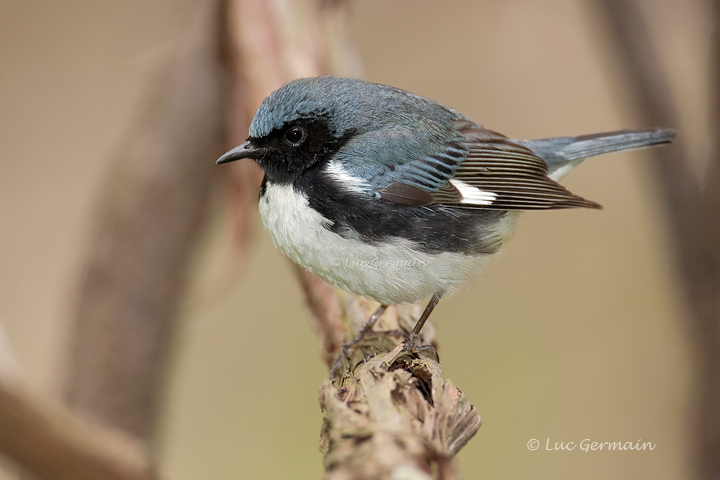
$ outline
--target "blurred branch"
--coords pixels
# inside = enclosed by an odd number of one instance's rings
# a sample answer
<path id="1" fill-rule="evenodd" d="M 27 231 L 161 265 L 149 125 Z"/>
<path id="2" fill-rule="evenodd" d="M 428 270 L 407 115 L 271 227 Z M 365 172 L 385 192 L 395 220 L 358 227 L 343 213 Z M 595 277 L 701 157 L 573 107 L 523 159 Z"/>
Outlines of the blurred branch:
<path id="1" fill-rule="evenodd" d="M 701 407 L 697 414 L 697 431 L 698 473 L 702 479 L 720 479 L 720 356 L 720 247 L 720 139 L 715 133 L 703 184 L 693 177 L 687 152 L 680 152 L 678 148 L 657 149 L 651 153 L 657 157 L 653 165 L 661 191 L 676 258 L 676 266 L 682 277 L 690 330 L 693 336 L 699 366 L 698 399 Z M 627 84 L 647 125 L 678 126 L 678 121 L 669 80 L 636 0 L 602 0 L 597 3 L 606 22 L 606 37 L 614 47 L 614 53 L 621 63 L 627 76 Z M 709 91 L 713 134 L 720 128 L 720 18 L 720 2 L 713 1 L 713 34 L 711 68 L 714 79 L 710 84 L 713 90 Z"/>
<path id="2" fill-rule="evenodd" d="M 346 328 L 340 320 L 342 314 L 334 287 L 318 277 L 295 265 L 295 269 L 301 284 L 309 310 L 315 320 L 313 326 L 321 340 L 322 346 L 321 356 L 328 366 L 332 366 L 336 357 L 340 354 L 341 346 L 346 335 Z"/>
<path id="3" fill-rule="evenodd" d="M 4 328 L 2 322 L 0 322 L 0 384 L 19 381 L 21 369 L 18 361 L 12 348 L 12 346 Z"/>
<path id="4" fill-rule="evenodd" d="M 141 480 L 157 478 L 147 460 L 146 454 L 140 446 L 128 437 L 71 415 L 59 407 L 32 397 L 26 393 L 16 383 L 12 386 L 0 381 L 0 451 L 21 466 L 42 478 L 57 480 Z"/>
<path id="5" fill-rule="evenodd" d="M 155 429 L 160 391 L 174 335 L 177 314 L 185 286 L 186 276 L 208 208 L 209 195 L 214 176 L 213 161 L 222 151 L 222 85 L 219 66 L 217 38 L 218 12 L 209 4 L 184 30 L 176 54 L 160 78 L 115 160 L 96 214 L 97 229 L 88 248 L 87 263 L 76 304 L 65 393 L 71 405 L 143 439 L 151 439 Z"/>
<path id="6" fill-rule="evenodd" d="M 2 319 L 0 319 L 0 389 L 7 389 L 11 388 L 20 381 L 21 367 L 16 357 L 9 339 L 3 326 Z M 5 480 L 14 480 L 21 477 L 17 465 L 11 464 L 6 459 L 0 455 L 0 479 Z M 3 409 L 3 402 L 0 397 L 0 409 Z M 2 444 L 4 444 L 0 439 L 0 453 L 3 449 Z M 0 420 L 0 426 L 4 421 Z M 3 432 L 0 432 L 1 437 Z"/>
<path id="7" fill-rule="evenodd" d="M 227 20 L 223 50 L 226 67 L 230 77 L 228 136 L 233 144 L 239 144 L 247 135 L 248 126 L 258 106 L 267 95 L 289 80 L 304 76 L 314 76 L 332 73 L 353 74 L 359 69 L 345 29 L 346 3 L 338 1 L 306 0 L 291 2 L 280 0 L 225 0 L 224 9 Z M 329 365 L 338 352 L 344 333 L 340 318 L 340 310 L 332 287 L 320 279 L 300 270 L 299 277 L 307 303 L 311 311 L 315 330 L 320 333 L 324 359 Z M 231 178 L 232 200 L 238 232 L 247 232 L 249 213 L 257 211 L 257 193 L 263 176 L 258 167 L 250 162 L 238 162 L 228 167 L 233 171 Z"/>

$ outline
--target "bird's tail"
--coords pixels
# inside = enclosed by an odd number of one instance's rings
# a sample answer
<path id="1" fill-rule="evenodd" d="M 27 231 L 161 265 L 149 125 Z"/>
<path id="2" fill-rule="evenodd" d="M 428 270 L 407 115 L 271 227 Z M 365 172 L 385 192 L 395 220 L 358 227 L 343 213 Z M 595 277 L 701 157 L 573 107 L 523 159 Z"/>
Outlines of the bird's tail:
<path id="1" fill-rule="evenodd" d="M 624 130 L 571 137 L 550 138 L 546 139 L 517 141 L 531 150 L 548 164 L 549 176 L 556 181 L 561 178 L 586 158 L 598 155 L 625 150 L 645 148 L 672 142 L 676 134 L 673 130 L 664 128 L 657 128 L 644 130 Z"/>

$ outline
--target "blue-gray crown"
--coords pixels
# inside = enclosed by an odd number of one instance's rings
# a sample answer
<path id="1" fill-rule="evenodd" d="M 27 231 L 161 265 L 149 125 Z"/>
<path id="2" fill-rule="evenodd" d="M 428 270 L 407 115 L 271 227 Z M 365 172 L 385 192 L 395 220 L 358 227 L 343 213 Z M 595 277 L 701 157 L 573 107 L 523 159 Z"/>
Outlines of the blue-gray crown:
<path id="1" fill-rule="evenodd" d="M 447 134 L 452 128 L 452 121 L 463 117 L 458 113 L 438 103 L 399 89 L 384 85 L 371 83 L 352 78 L 327 76 L 314 78 L 305 78 L 292 81 L 275 91 L 262 102 L 250 126 L 249 133 L 252 138 L 261 138 L 291 122 L 300 119 L 325 118 L 331 133 L 338 137 L 343 136 L 348 130 L 358 133 L 401 125 L 412 128 L 435 130 L 447 130 L 442 134 Z"/>

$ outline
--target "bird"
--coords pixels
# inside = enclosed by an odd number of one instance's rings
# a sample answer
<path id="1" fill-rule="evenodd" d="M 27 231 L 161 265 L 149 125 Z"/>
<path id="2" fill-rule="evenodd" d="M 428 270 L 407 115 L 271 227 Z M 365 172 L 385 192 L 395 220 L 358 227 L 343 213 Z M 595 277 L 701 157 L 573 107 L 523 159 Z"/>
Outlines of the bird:
<path id="1" fill-rule="evenodd" d="M 216 165 L 250 158 L 265 172 L 259 195 L 259 213 L 276 246 L 298 265 L 343 290 L 366 297 L 380 304 L 360 332 L 369 332 L 389 305 L 429 301 L 407 339 L 415 340 L 441 298 L 458 290 L 470 276 L 482 269 L 512 235 L 521 211 L 602 207 L 571 192 L 557 182 L 589 156 L 671 143 L 676 133 L 670 128 L 623 130 L 586 135 L 528 140 L 513 139 L 480 125 L 443 104 L 391 86 L 346 77 L 324 76 L 291 80 L 264 99 L 250 124 L 248 140 L 218 158 Z"/>

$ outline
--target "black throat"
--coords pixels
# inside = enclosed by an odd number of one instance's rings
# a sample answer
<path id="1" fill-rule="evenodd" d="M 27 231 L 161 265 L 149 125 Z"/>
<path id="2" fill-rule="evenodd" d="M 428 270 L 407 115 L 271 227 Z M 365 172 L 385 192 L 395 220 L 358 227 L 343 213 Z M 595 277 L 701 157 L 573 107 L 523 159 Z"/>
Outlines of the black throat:
<path id="1" fill-rule="evenodd" d="M 337 136 L 330 128 L 327 118 L 323 114 L 305 118 L 298 118 L 275 129 L 269 134 L 261 138 L 250 138 L 251 145 L 260 152 L 253 158 L 264 171 L 268 180 L 276 184 L 292 184 L 300 178 L 308 171 L 324 164 L 355 134 L 351 131 L 347 131 L 341 136 Z M 287 139 L 287 135 L 290 130 L 300 128 L 304 134 L 302 143 L 295 145 L 290 143 Z"/>

